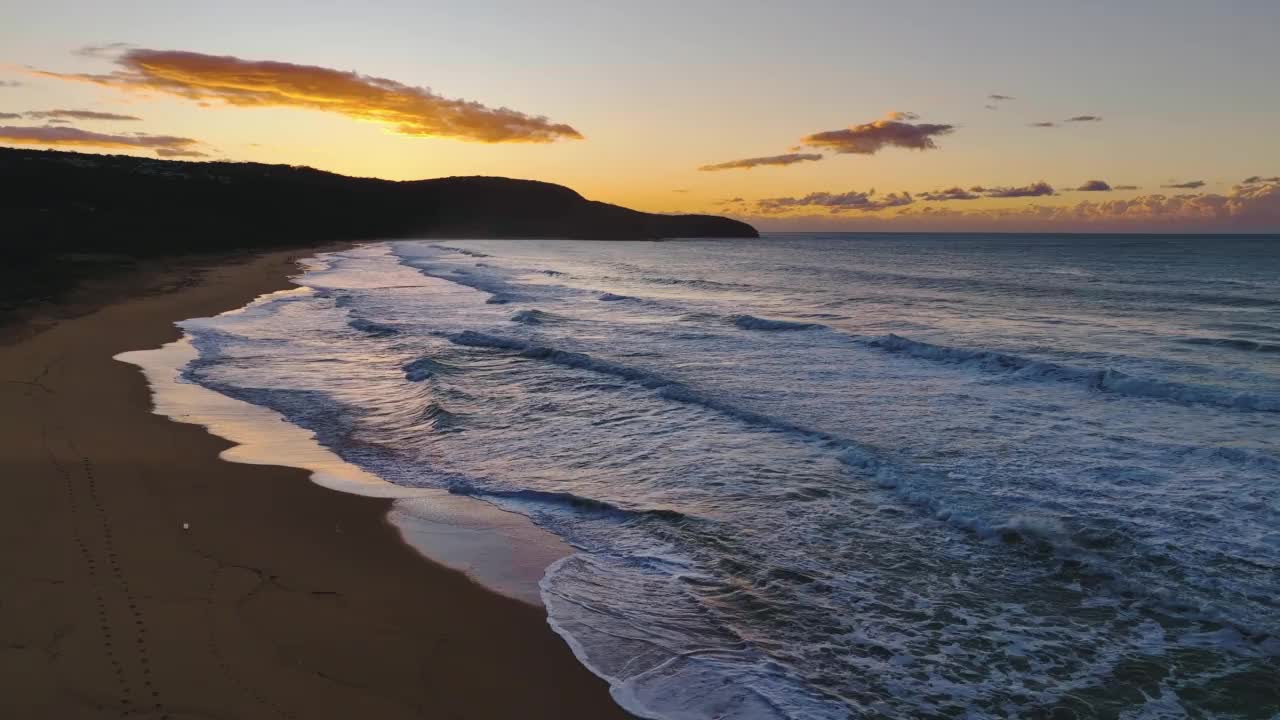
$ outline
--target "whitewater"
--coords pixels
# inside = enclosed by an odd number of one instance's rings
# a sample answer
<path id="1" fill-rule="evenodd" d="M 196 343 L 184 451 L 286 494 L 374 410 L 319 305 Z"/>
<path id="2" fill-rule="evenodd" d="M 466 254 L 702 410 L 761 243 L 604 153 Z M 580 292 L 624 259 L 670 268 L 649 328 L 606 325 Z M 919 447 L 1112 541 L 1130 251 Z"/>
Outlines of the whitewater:
<path id="1" fill-rule="evenodd" d="M 626 709 L 647 718 L 1091 718 L 1276 717 L 1280 712 L 1280 238 L 1212 236 L 1003 236 L 780 234 L 753 240 L 611 242 L 463 240 L 379 242 L 310 258 L 293 291 L 268 295 L 235 312 L 182 322 L 193 357 L 182 368 L 182 380 L 277 413 L 347 463 L 394 486 L 475 499 L 523 517 L 573 547 L 541 576 L 540 593 L 550 623 Z"/>

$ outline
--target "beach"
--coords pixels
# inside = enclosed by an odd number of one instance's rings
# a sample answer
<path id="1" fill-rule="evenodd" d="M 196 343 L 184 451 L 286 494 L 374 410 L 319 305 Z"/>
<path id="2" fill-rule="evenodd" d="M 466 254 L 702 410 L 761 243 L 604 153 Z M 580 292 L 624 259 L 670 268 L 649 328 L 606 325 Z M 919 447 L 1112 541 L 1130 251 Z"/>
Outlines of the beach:
<path id="1" fill-rule="evenodd" d="M 94 312 L 59 321 L 37 333 L 18 333 L 0 348 L 0 531 L 0 584 L 0 716 L 18 718 L 144 717 L 151 718 L 624 718 L 603 682 L 589 673 L 548 626 L 542 609 L 488 591 L 458 572 L 424 561 L 386 520 L 390 501 L 335 492 L 310 482 L 305 470 L 218 460 L 230 444 L 196 427 L 155 415 L 146 381 L 137 367 L 112 359 L 117 353 L 160 346 L 179 337 L 174 321 L 234 310 L 260 294 L 287 288 L 302 251 L 244 256 L 193 272 L 180 263 L 168 269 L 172 282 L 146 283 L 166 291 L 116 297 Z"/>

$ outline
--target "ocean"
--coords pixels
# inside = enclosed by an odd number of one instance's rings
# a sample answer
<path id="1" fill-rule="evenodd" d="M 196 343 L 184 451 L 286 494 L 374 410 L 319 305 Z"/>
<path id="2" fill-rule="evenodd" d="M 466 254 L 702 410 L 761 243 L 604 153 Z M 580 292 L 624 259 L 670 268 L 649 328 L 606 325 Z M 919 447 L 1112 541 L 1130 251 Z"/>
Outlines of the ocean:
<path id="1" fill-rule="evenodd" d="M 529 580 L 552 625 L 623 706 L 647 718 L 1259 718 L 1280 716 L 1280 237 L 1187 236 L 774 234 L 755 240 L 613 242 L 463 240 L 379 242 L 310 258 L 295 290 L 268 295 L 231 314 L 186 321 L 180 380 L 269 412 L 344 465 L 395 488 L 429 491 L 518 514 L 572 548 Z M 163 412 L 191 416 L 171 400 Z"/>

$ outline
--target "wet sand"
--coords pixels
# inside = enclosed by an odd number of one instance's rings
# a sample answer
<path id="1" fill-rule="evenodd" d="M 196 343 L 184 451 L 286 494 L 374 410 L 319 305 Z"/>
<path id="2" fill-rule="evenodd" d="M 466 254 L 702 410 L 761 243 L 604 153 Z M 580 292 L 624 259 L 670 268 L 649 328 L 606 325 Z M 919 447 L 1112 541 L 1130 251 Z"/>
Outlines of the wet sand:
<path id="1" fill-rule="evenodd" d="M 624 718 L 601 681 L 584 669 L 547 625 L 541 609 L 485 590 L 460 573 L 428 562 L 408 547 L 385 517 L 391 501 L 336 492 L 311 483 L 302 469 L 228 463 L 217 458 L 230 444 L 198 428 L 152 414 L 150 393 L 138 367 L 111 359 L 119 352 L 160 346 L 179 337 L 173 321 L 230 310 L 265 292 L 286 288 L 298 253 L 272 253 L 222 263 L 199 273 L 177 265 L 164 293 L 112 300 L 103 308 L 0 345 L 0 717 L 73 719 L 111 717 L 186 718 Z"/>

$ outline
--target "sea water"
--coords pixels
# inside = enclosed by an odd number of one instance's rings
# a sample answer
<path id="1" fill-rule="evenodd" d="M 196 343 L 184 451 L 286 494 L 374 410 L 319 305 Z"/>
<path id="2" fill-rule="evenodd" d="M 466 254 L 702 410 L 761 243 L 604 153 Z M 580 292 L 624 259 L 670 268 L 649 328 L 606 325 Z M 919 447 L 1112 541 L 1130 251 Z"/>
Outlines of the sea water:
<path id="1" fill-rule="evenodd" d="M 528 518 L 573 549 L 546 569 L 540 592 L 550 623 L 631 712 L 650 718 L 736 718 L 1275 717 L 1280 711 L 1280 239 L 1274 237 L 841 235 L 787 234 L 752 240 L 689 240 L 665 242 L 415 241 L 376 243 L 312 258 L 294 291 L 269 295 L 234 313 L 182 323 L 196 356 L 182 369 L 185 380 L 277 413 L 351 465 L 392 484 L 474 498 Z"/>

